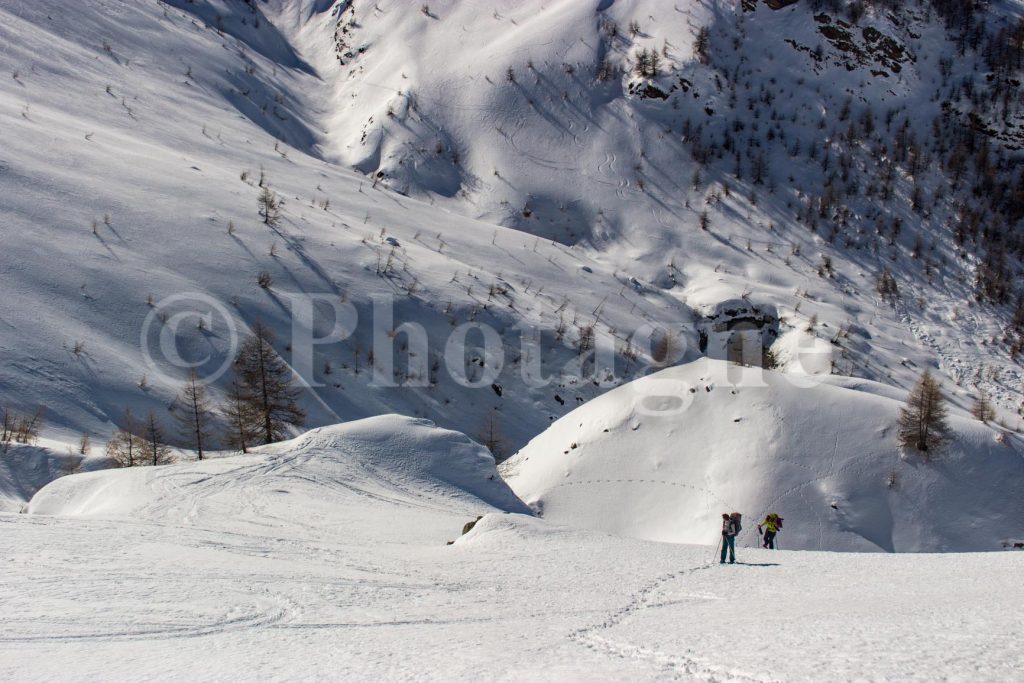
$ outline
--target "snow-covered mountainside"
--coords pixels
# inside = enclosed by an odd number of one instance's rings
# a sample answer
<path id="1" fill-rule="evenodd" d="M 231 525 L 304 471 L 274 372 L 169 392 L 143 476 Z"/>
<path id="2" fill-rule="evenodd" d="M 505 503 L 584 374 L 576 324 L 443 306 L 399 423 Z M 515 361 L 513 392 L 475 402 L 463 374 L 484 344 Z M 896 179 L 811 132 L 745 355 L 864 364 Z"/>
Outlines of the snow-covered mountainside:
<path id="1" fill-rule="evenodd" d="M 738 565 L 719 567 L 711 547 L 656 543 L 559 526 L 514 511 L 525 509 L 497 478 L 487 452 L 458 435 L 406 418 L 382 417 L 310 433 L 250 456 L 165 467 L 87 473 L 61 479 L 38 493 L 28 515 L 0 515 L 0 596 L 6 611 L 0 626 L 0 678 L 10 680 L 118 680 L 366 680 L 509 681 L 624 680 L 791 681 L 844 680 L 1019 680 L 1024 664 L 1015 640 L 1023 625 L 1021 573 L 1024 553 L 907 555 L 772 551 L 740 547 Z M 484 515 L 468 533 L 459 537 L 463 524 Z"/>
<path id="2" fill-rule="evenodd" d="M 1019 273 L 1024 196 L 1021 67 L 1024 62 L 1024 25 L 1020 3 L 725 0 L 710 2 L 592 2 L 494 3 L 488 13 L 474 3 L 448 3 L 416 13 L 403 6 L 345 4 L 337 16 L 338 92 L 326 150 L 391 187 L 487 220 L 587 249 L 609 267 L 667 292 L 702 316 L 726 299 L 743 296 L 775 307 L 791 329 L 814 318 L 824 324 L 817 334 L 835 343 L 834 371 L 907 386 L 922 364 L 937 364 L 963 388 L 985 387 L 1014 412 L 1021 406 L 1021 375 L 1007 353 L 1020 347 L 1024 309 L 1011 282 Z M 693 329 L 685 341 L 697 347 Z"/>
<path id="3" fill-rule="evenodd" d="M 1024 548 L 1024 287 L 1024 0 L 378 0 L 0 0 L 0 604 L 0 680 L 621 680 L 792 681 L 1020 680 Z M 934 417 L 948 402 L 950 439 L 927 460 L 898 442 L 936 436 L 897 434 L 898 412 L 920 378 L 917 409 Z M 721 512 L 745 513 L 736 566 L 718 566 Z M 756 548 L 755 525 L 769 511 L 786 518 L 777 552 Z"/>
<path id="4" fill-rule="evenodd" d="M 952 440 L 939 461 L 925 464 L 917 454 L 903 454 L 895 447 L 896 413 L 904 398 L 899 391 L 863 379 L 799 377 L 707 359 L 663 371 L 611 391 L 568 414 L 501 465 L 505 477 L 517 494 L 548 521 L 663 542 L 712 543 L 723 512 L 743 511 L 747 517 L 738 544 L 758 546 L 757 523 L 774 511 L 786 520 L 778 542 L 788 549 L 906 552 L 1001 550 L 1024 535 L 1024 442 L 1019 435 L 992 428 L 966 415 L 951 416 Z"/>
<path id="5" fill-rule="evenodd" d="M 257 319 L 276 331 L 278 349 L 310 386 L 303 398 L 309 426 L 392 412 L 423 416 L 513 451 L 571 409 L 662 360 L 696 359 L 733 301 L 745 301 L 771 330 L 772 356 L 787 369 L 812 337 L 831 344 L 823 369 L 908 388 L 925 366 L 938 369 L 953 403 L 965 408 L 980 388 L 997 400 L 1002 418 L 1016 428 L 1022 395 L 1017 349 L 1024 313 L 1014 315 L 1020 251 L 1020 3 L 716 0 L 700 3 L 546 1 L 430 4 L 309 0 L 209 0 L 150 2 L 1 0 L 0 10 L 0 138 L 0 175 L 3 296 L 0 300 L 0 402 L 22 412 L 46 406 L 49 436 L 73 443 L 83 431 L 105 439 L 126 406 L 169 420 L 186 373 L 158 338 L 184 309 L 213 315 L 173 326 L 174 350 L 214 371 Z M 331 335 L 336 313 L 351 334 L 301 360 L 294 355 L 295 334 Z M 500 349 L 470 330 L 465 358 L 445 358 L 446 342 L 466 322 L 495 330 Z M 256 211 L 262 184 L 285 201 L 278 226 L 264 224 Z M 402 323 L 421 324 L 427 344 L 419 347 Z M 317 295 L 315 315 L 299 316 L 308 294 Z M 603 354 L 582 364 L 572 360 L 593 347 Z M 368 351 L 385 382 L 371 382 Z"/>

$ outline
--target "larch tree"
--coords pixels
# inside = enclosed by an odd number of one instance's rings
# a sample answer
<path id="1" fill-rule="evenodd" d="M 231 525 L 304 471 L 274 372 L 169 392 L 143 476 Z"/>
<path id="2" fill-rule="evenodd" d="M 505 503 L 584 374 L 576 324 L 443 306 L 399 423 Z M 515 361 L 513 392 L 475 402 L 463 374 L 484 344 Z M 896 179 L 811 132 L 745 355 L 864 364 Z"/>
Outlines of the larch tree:
<path id="1" fill-rule="evenodd" d="M 267 186 L 263 186 L 257 199 L 259 215 L 264 224 L 274 227 L 278 225 L 280 218 L 281 201 L 275 192 L 274 192 Z"/>
<path id="2" fill-rule="evenodd" d="M 14 414 L 5 406 L 0 406 L 0 452 L 6 452 L 10 442 L 13 438 L 14 420 Z"/>
<path id="3" fill-rule="evenodd" d="M 144 435 L 145 453 L 146 459 L 150 461 L 151 465 L 156 466 L 167 462 L 170 455 L 170 450 L 165 441 L 162 428 L 154 412 L 150 411 L 147 415 L 144 425 Z"/>
<path id="4" fill-rule="evenodd" d="M 983 390 L 981 390 L 973 404 L 971 410 L 972 415 L 983 423 L 987 423 L 995 419 L 995 412 L 994 407 L 987 393 Z"/>
<path id="5" fill-rule="evenodd" d="M 34 444 L 39 437 L 44 422 L 45 410 L 44 406 L 38 406 L 32 414 L 24 414 L 16 417 L 8 413 L 4 418 L 4 439 L 10 439 L 13 435 L 13 439 L 16 443 L 27 444 Z M 7 422 L 13 422 L 13 432 L 10 432 L 7 426 Z"/>
<path id="6" fill-rule="evenodd" d="M 260 433 L 259 416 L 254 409 L 253 402 L 242 383 L 235 377 L 221 409 L 227 423 L 227 428 L 225 434 L 225 441 L 230 448 L 246 453 L 249 447 L 259 442 Z"/>
<path id="7" fill-rule="evenodd" d="M 901 448 L 916 450 L 922 454 L 927 462 L 946 442 L 949 435 L 949 426 L 947 420 L 947 410 L 938 381 L 926 370 L 908 397 L 906 405 L 899 410 L 898 437 Z"/>
<path id="8" fill-rule="evenodd" d="M 213 417 L 213 412 L 205 384 L 200 381 L 197 375 L 193 369 L 178 399 L 180 409 L 173 414 L 183 436 L 191 448 L 197 451 L 198 459 L 202 461 L 204 453 L 204 447 L 208 448 L 211 438 L 211 432 Z"/>
<path id="9" fill-rule="evenodd" d="M 294 386 L 292 370 L 276 352 L 273 347 L 273 333 L 258 320 L 253 327 L 253 334 L 243 343 L 235 362 L 236 376 L 242 388 L 249 415 L 259 431 L 259 440 L 263 443 L 272 443 L 285 438 L 288 425 L 302 426 L 306 415 L 297 402 L 301 390 Z"/>
<path id="10" fill-rule="evenodd" d="M 490 452 L 494 458 L 496 463 L 498 463 L 505 459 L 505 440 L 502 434 L 500 426 L 500 417 L 496 408 L 492 407 L 489 411 L 480 431 L 478 438 L 482 443 Z"/>
<path id="11" fill-rule="evenodd" d="M 122 467 L 130 467 L 140 464 L 145 450 L 145 441 L 140 434 L 140 426 L 135 419 L 130 408 L 126 408 L 123 414 L 119 428 L 110 439 L 106 446 L 106 455 Z"/>
<path id="12" fill-rule="evenodd" d="M 695 54 L 703 65 L 710 62 L 710 31 L 706 26 L 702 26 L 698 31 L 693 47 Z"/>

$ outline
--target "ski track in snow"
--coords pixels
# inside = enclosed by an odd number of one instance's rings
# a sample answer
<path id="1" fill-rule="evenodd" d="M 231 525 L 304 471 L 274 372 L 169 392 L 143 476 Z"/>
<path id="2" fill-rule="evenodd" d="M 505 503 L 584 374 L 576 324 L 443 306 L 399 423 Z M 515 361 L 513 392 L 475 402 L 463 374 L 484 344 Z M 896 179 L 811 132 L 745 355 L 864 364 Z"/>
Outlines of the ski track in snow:
<path id="1" fill-rule="evenodd" d="M 718 566 L 714 547 L 656 543 L 579 530 L 516 514 L 503 514 L 467 493 L 495 496 L 494 467 L 475 445 L 447 431 L 439 443 L 425 438 L 437 431 L 416 421 L 389 417 L 315 432 L 265 453 L 193 464 L 95 473 L 61 479 L 36 496 L 28 514 L 0 514 L 0 596 L 6 612 L 0 627 L 0 680 L 64 680 L 72 666 L 77 680 L 199 679 L 324 680 L 630 680 L 762 681 L 773 680 L 1022 680 L 1019 649 L 1010 645 L 1024 618 L 1015 610 L 978 611 L 978 605 L 1024 601 L 1018 577 L 1024 554 L 904 555 L 738 550 L 738 565 Z M 366 437 L 366 422 L 405 436 L 394 441 Z M 463 523 L 486 515 L 451 547 Z M 460 473 L 457 487 L 428 472 Z M 776 646 L 791 654 L 783 661 L 769 657 Z M 454 459 L 435 470 L 439 455 Z M 424 452 L 412 435 L 436 449 Z"/>

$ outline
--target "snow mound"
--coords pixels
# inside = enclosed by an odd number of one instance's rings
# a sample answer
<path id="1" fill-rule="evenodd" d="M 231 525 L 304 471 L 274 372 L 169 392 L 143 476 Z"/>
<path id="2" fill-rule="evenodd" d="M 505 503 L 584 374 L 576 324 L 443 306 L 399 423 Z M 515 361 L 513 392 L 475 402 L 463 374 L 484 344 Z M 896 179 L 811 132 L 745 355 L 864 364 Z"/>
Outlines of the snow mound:
<path id="1" fill-rule="evenodd" d="M 1024 533 L 1024 503 L 1016 493 L 1024 484 L 1024 445 L 1018 435 L 1003 433 L 958 413 L 950 418 L 954 436 L 944 452 L 928 465 L 913 454 L 900 454 L 894 431 L 900 402 L 888 396 L 890 388 L 872 387 L 865 382 L 829 383 L 706 359 L 663 371 L 609 392 L 561 418 L 501 467 L 515 493 L 548 520 L 633 537 L 679 543 L 714 543 L 719 533 L 721 512 L 737 510 L 746 514 L 740 545 L 756 544 L 756 522 L 772 511 L 786 519 L 779 543 L 785 548 L 854 551 L 958 551 L 999 549 L 1006 538 Z"/>
<path id="2" fill-rule="evenodd" d="M 497 474 L 493 459 L 484 447 L 457 432 L 437 428 L 426 420 L 389 415 L 315 429 L 293 440 L 261 448 L 254 454 L 162 467 L 115 470 L 65 477 L 43 488 L 32 498 L 27 511 L 31 514 L 96 517 L 125 516 L 176 524 L 196 524 L 225 518 L 262 525 L 279 523 L 319 529 L 338 525 L 340 505 L 360 507 L 384 501 L 399 505 L 482 514 L 493 509 L 516 512 L 529 512 Z"/>

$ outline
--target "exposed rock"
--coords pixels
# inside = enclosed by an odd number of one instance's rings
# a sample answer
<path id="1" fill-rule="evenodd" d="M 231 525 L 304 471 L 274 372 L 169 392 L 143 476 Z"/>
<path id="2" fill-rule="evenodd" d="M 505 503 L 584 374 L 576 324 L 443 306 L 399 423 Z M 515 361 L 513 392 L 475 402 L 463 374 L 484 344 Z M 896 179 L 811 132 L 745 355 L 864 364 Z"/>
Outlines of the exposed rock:
<path id="1" fill-rule="evenodd" d="M 475 524 L 483 517 L 479 515 L 476 519 L 466 523 L 462 530 L 462 535 L 464 535 L 474 528 Z"/>
<path id="2" fill-rule="evenodd" d="M 645 99 L 659 99 L 664 100 L 668 98 L 669 94 L 665 92 L 656 86 L 650 83 L 642 83 L 638 84 L 630 84 L 629 88 L 629 92 Z"/>
<path id="3" fill-rule="evenodd" d="M 861 31 L 862 42 L 852 30 L 852 25 L 840 19 L 834 19 L 826 13 L 814 14 L 814 20 L 820 25 L 818 31 L 835 48 L 846 55 L 845 59 L 841 58 L 839 64 L 850 71 L 858 67 L 868 67 L 875 76 L 888 77 L 890 73 L 901 73 L 903 64 L 914 59 L 898 41 L 872 26 L 864 27 Z M 808 47 L 799 44 L 791 39 L 785 41 L 796 49 L 812 54 L 820 62 L 819 56 Z"/>

